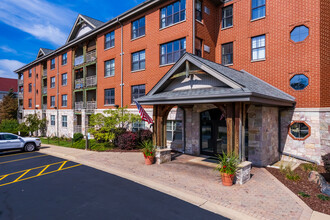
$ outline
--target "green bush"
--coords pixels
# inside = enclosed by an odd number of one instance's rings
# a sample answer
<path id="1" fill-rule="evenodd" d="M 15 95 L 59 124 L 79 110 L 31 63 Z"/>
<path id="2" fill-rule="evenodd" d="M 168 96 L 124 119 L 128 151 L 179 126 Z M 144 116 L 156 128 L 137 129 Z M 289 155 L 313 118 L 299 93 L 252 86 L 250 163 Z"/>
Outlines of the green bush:
<path id="1" fill-rule="evenodd" d="M 95 140 L 96 139 L 91 139 L 89 142 L 89 149 L 95 151 L 105 151 L 110 150 L 114 148 L 114 145 L 112 143 L 106 142 L 100 143 Z"/>
<path id="2" fill-rule="evenodd" d="M 317 165 L 308 163 L 304 163 L 303 165 L 302 163 L 302 169 L 307 172 L 312 171 L 317 171 L 318 168 Z"/>
<path id="3" fill-rule="evenodd" d="M 0 125 L 0 132 L 5 132 L 17 134 L 18 133 L 18 129 L 19 125 L 17 121 L 18 120 L 12 119 L 6 119 L 2 120 L 2 121 Z"/>
<path id="4" fill-rule="evenodd" d="M 298 192 L 298 195 L 302 197 L 306 198 L 310 197 L 310 195 L 304 192 Z"/>
<path id="5" fill-rule="evenodd" d="M 285 175 L 285 177 L 289 180 L 297 181 L 300 180 L 300 176 L 297 174 L 295 174 L 291 167 L 291 165 L 283 166 L 281 163 L 280 168 L 280 172 Z"/>
<path id="6" fill-rule="evenodd" d="M 73 148 L 81 149 L 85 149 L 85 141 L 86 140 L 82 139 L 78 141 L 73 143 Z"/>
<path id="7" fill-rule="evenodd" d="M 73 138 L 73 142 L 78 142 L 82 140 L 84 136 L 83 135 L 82 133 L 74 133 Z"/>
<path id="8" fill-rule="evenodd" d="M 325 201 L 326 201 L 330 200 L 330 197 L 327 196 L 322 194 L 318 194 L 317 196 L 320 200 Z"/>

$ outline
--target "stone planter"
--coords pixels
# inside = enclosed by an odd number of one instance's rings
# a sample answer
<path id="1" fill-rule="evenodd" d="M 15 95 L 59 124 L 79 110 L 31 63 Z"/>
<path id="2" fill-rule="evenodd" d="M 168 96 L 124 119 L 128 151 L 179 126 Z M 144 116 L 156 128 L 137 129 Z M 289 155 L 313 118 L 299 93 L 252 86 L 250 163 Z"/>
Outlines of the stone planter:
<path id="1" fill-rule="evenodd" d="M 247 182 L 250 178 L 251 164 L 253 164 L 249 161 L 245 161 L 241 163 L 240 163 L 237 168 L 236 175 L 236 184 L 240 184 L 241 185 Z"/>

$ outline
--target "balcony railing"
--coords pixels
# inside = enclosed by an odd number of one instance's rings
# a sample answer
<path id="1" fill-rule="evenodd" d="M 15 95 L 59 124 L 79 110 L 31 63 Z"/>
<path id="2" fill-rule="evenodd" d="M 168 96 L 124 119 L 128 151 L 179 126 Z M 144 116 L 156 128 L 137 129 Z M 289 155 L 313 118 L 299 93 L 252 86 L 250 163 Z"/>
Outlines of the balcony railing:
<path id="1" fill-rule="evenodd" d="M 79 78 L 81 79 L 76 79 L 75 82 L 75 89 L 79 89 L 84 87 L 84 78 Z"/>
<path id="2" fill-rule="evenodd" d="M 43 87 L 42 92 L 43 94 L 47 94 L 47 87 Z"/>
<path id="3" fill-rule="evenodd" d="M 43 69 L 43 77 L 47 77 L 47 69 Z"/>
<path id="4" fill-rule="evenodd" d="M 23 99 L 23 92 L 19 92 L 18 94 L 18 98 L 21 99 Z"/>
<path id="5" fill-rule="evenodd" d="M 18 79 L 18 85 L 23 85 L 23 80 L 22 79 Z"/>
<path id="6" fill-rule="evenodd" d="M 87 62 L 92 62 L 96 60 L 96 50 L 95 50 L 88 52 L 86 55 L 86 62 L 89 63 Z"/>
<path id="7" fill-rule="evenodd" d="M 75 125 L 74 128 L 74 133 L 81 133 L 82 131 L 82 126 L 80 125 Z"/>
<path id="8" fill-rule="evenodd" d="M 94 111 L 97 107 L 96 101 L 87 101 L 86 106 L 86 113 L 93 113 Z"/>
<path id="9" fill-rule="evenodd" d="M 43 104 L 42 107 L 42 111 L 44 111 L 44 113 L 47 109 L 47 104 Z"/>
<path id="10" fill-rule="evenodd" d="M 23 111 L 23 106 L 18 106 L 18 111 L 21 112 Z"/>
<path id="11" fill-rule="evenodd" d="M 86 77 L 86 85 L 87 87 L 92 86 L 96 86 L 97 84 L 97 80 L 96 76 L 88 76 L 90 77 Z"/>
<path id="12" fill-rule="evenodd" d="M 80 65 L 84 63 L 84 57 L 82 54 L 81 56 L 75 57 L 74 64 L 76 66 Z"/>
<path id="13" fill-rule="evenodd" d="M 75 102 L 75 111 L 81 111 L 84 107 L 84 102 Z"/>

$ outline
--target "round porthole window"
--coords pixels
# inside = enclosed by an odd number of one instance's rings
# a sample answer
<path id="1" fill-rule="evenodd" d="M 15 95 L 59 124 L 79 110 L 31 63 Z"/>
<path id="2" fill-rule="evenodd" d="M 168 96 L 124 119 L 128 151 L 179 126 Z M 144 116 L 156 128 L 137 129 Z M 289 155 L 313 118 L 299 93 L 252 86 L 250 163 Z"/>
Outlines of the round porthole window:
<path id="1" fill-rule="evenodd" d="M 309 34 L 309 28 L 303 25 L 299 26 L 298 26 L 294 28 L 291 32 L 290 36 L 291 40 L 295 42 L 299 42 L 304 41 Z"/>
<path id="2" fill-rule="evenodd" d="M 310 136 L 310 127 L 304 122 L 293 122 L 290 126 L 290 134 L 293 138 L 297 139 L 301 139 L 303 140 Z"/>
<path id="3" fill-rule="evenodd" d="M 302 74 L 298 74 L 294 76 L 293 76 L 290 81 L 290 85 L 293 89 L 297 90 L 301 90 L 305 89 L 308 85 L 309 84 L 309 80 L 308 77 Z"/>

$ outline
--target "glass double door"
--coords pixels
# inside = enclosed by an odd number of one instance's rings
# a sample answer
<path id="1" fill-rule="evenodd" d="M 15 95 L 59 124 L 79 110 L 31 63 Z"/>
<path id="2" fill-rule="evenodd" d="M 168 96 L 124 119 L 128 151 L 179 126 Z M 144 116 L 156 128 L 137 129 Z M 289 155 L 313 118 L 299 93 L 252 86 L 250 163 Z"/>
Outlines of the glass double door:
<path id="1" fill-rule="evenodd" d="M 222 152 L 227 153 L 227 132 L 226 119 L 224 113 L 219 109 L 210 109 L 212 110 L 205 111 L 201 113 L 200 121 L 201 125 L 201 139 L 200 143 L 201 147 L 201 154 L 210 155 L 222 154 Z"/>

